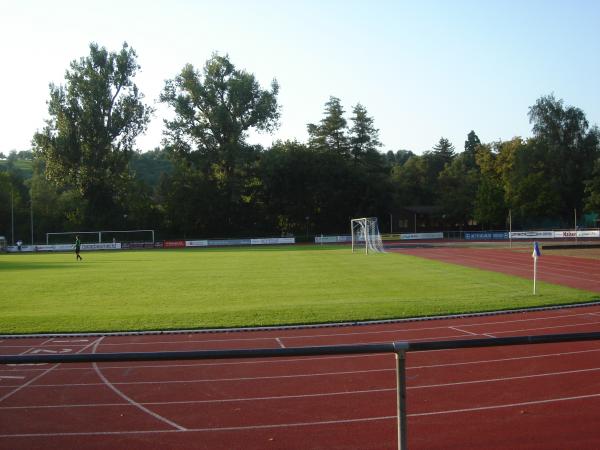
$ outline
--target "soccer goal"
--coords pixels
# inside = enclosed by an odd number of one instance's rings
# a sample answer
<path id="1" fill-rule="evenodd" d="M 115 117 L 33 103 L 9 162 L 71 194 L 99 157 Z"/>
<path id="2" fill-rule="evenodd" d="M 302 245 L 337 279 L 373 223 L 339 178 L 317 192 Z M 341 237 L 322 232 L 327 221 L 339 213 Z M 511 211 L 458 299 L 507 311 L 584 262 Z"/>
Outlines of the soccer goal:
<path id="1" fill-rule="evenodd" d="M 359 218 L 351 220 L 352 248 L 352 252 L 364 246 L 365 254 L 372 252 L 385 252 L 380 232 L 379 231 L 377 217 L 371 217 L 369 218 Z"/>
<path id="2" fill-rule="evenodd" d="M 46 244 L 61 244 L 72 243 L 78 234 L 82 243 L 100 243 L 121 242 L 150 242 L 154 243 L 154 230 L 122 230 L 118 231 L 112 230 L 104 230 L 100 231 L 59 232 L 50 232 L 46 233 Z"/>

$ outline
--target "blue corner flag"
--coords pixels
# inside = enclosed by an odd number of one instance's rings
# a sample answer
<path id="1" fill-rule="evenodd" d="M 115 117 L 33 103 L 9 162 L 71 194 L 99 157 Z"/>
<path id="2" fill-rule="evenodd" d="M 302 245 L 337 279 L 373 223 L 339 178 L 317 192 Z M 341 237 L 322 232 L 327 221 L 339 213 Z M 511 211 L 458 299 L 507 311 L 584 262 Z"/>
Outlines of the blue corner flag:
<path id="1" fill-rule="evenodd" d="M 541 252 L 537 241 L 534 242 L 532 257 L 535 258 L 541 256 Z"/>

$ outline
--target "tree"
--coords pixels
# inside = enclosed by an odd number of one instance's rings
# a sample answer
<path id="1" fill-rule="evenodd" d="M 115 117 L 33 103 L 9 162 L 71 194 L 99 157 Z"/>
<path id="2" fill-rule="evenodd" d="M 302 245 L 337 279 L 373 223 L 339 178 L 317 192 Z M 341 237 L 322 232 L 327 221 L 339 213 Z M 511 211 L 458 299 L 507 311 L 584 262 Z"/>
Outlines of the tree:
<path id="1" fill-rule="evenodd" d="M 319 125 L 312 124 L 308 124 L 307 128 L 309 136 L 309 147 L 321 151 L 330 151 L 345 156 L 349 156 L 350 152 L 349 140 L 347 134 L 347 120 L 343 117 L 344 112 L 339 98 L 331 96 L 325 106 L 324 116 Z"/>
<path id="2" fill-rule="evenodd" d="M 465 154 L 461 154 L 445 167 L 439 175 L 438 180 L 438 193 L 437 202 L 444 216 L 446 222 L 459 227 L 466 225 L 469 219 L 473 218 L 474 194 L 477 190 L 479 182 L 479 174 L 477 170 L 468 166 L 468 159 Z"/>
<path id="3" fill-rule="evenodd" d="M 396 153 L 390 150 L 386 154 L 386 159 L 389 166 L 402 165 L 406 163 L 409 159 L 416 155 L 412 151 L 403 149 L 401 150 L 397 150 Z"/>
<path id="4" fill-rule="evenodd" d="M 105 226 L 114 222 L 115 210 L 123 206 L 118 204 L 118 195 L 127 189 L 127 167 L 137 136 L 146 130 L 152 110 L 142 102 L 143 96 L 132 80 L 139 69 L 136 52 L 125 43 L 119 52 L 110 52 L 92 42 L 89 56 L 71 62 L 70 69 L 65 72 L 65 86 L 50 84 L 50 99 L 48 103 L 49 118 L 43 131 L 34 135 L 34 148 L 36 155 L 44 159 L 46 165 L 45 176 L 58 185 L 73 185 L 89 203 L 86 215 L 88 225 Z"/>
<path id="5" fill-rule="evenodd" d="M 353 109 L 353 115 L 351 119 L 353 125 L 350 130 L 350 143 L 351 153 L 355 160 L 359 160 L 364 159 L 366 155 L 377 153 L 382 144 L 379 140 L 379 130 L 374 127 L 374 119 L 368 116 L 366 108 L 359 103 Z"/>
<path id="6" fill-rule="evenodd" d="M 585 201 L 585 211 L 597 213 L 600 212 L 600 158 L 595 161 L 594 166 L 594 170 L 591 179 L 587 180 L 585 184 L 585 192 L 586 196 Z"/>
<path id="7" fill-rule="evenodd" d="M 441 164 L 440 171 L 443 169 L 444 165 L 451 163 L 454 158 L 455 154 L 455 148 L 451 142 L 447 138 L 442 137 L 433 149 L 432 153 Z"/>
<path id="8" fill-rule="evenodd" d="M 558 194 L 558 211 L 567 222 L 574 208 L 581 210 L 584 197 L 585 181 L 593 179 L 594 162 L 600 155 L 600 135 L 596 126 L 591 129 L 583 111 L 573 106 L 565 106 L 563 100 L 557 100 L 552 94 L 541 98 L 529 110 L 530 121 L 533 125 L 534 139 L 538 142 L 535 147 L 545 162 L 547 174 L 550 178 L 553 190 Z"/>
<path id="9" fill-rule="evenodd" d="M 476 133 L 472 130 L 468 135 L 464 145 L 465 164 L 470 168 L 476 168 L 476 152 L 478 148 L 481 144 L 480 140 Z"/>
<path id="10" fill-rule="evenodd" d="M 216 213 L 210 217 L 215 226 L 222 231 L 240 231 L 242 224 L 251 222 L 247 215 L 258 214 L 253 204 L 258 183 L 255 173 L 261 149 L 246 142 L 248 132 L 252 130 L 269 132 L 277 127 L 280 114 L 277 99 L 279 88 L 276 80 L 272 81 L 270 90 L 263 90 L 253 74 L 235 68 L 227 56 L 213 54 L 200 73 L 190 64 L 186 65 L 178 76 L 166 83 L 160 99 L 174 110 L 175 118 L 166 122 L 165 138 L 168 150 L 176 162 L 176 168 L 171 178 L 180 176 L 186 179 L 202 180 L 197 185 L 197 189 L 208 188 L 213 196 L 209 201 L 215 205 L 203 205 Z M 192 222 L 205 227 L 213 226 L 200 220 L 198 216 L 207 214 L 205 210 L 194 208 Z M 202 192 L 195 192 L 192 197 L 202 197 Z M 185 186 L 175 179 L 175 186 Z"/>

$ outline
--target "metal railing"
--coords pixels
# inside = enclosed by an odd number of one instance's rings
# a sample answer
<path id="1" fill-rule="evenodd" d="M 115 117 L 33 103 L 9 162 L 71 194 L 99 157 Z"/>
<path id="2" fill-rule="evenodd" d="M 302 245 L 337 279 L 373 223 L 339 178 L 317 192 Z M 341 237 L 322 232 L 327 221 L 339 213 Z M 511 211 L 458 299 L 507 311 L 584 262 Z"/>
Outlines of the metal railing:
<path id="1" fill-rule="evenodd" d="M 416 342 L 402 342 L 333 346 L 323 346 L 265 349 L 212 350 L 196 351 L 104 353 L 35 355 L 0 355 L 0 364 L 72 363 L 116 362 L 133 361 L 160 361 L 183 360 L 249 358 L 340 355 L 386 353 L 394 353 L 396 357 L 398 450 L 407 450 L 406 391 L 406 365 L 405 356 L 407 352 L 515 345 L 522 345 L 600 340 L 600 332 L 580 333 L 539 335 L 496 338 Z"/>

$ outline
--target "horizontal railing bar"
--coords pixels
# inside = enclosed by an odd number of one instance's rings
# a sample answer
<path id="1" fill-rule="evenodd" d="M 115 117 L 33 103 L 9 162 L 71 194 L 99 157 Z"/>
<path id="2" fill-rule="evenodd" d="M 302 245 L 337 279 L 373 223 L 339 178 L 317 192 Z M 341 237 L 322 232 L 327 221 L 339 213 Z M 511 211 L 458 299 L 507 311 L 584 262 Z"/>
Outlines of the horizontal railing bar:
<path id="1" fill-rule="evenodd" d="M 43 355 L 35 354 L 13 355 L 0 355 L 0 364 L 72 363 L 131 361 L 187 360 L 204 359 L 252 358 L 298 356 L 318 356 L 352 354 L 389 353 L 451 349 L 515 345 L 570 342 L 577 341 L 600 340 L 600 332 L 557 334 L 510 337 L 441 341 L 380 343 L 372 344 L 281 348 L 263 349 L 208 350 L 200 351 L 146 352 L 102 353 L 67 354 L 57 354 Z"/>
<path id="2" fill-rule="evenodd" d="M 600 340 L 600 332 L 587 332 L 585 333 L 553 334 L 496 338 L 469 339 L 465 340 L 436 341 L 420 342 L 413 342 L 409 343 L 407 351 L 421 351 L 468 348 L 497 346 L 520 345 L 550 343 L 572 342 L 577 341 Z"/>
<path id="3" fill-rule="evenodd" d="M 222 350 L 155 352 L 94 353 L 68 354 L 57 354 L 41 355 L 37 354 L 11 355 L 0 355 L 0 364 L 15 364 L 97 362 L 138 361 L 182 360 L 207 359 L 252 358 L 298 356 L 309 356 L 353 354 L 391 353 L 396 351 L 393 343 L 332 346 L 301 347 L 262 349 L 244 349 Z"/>

